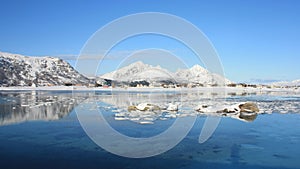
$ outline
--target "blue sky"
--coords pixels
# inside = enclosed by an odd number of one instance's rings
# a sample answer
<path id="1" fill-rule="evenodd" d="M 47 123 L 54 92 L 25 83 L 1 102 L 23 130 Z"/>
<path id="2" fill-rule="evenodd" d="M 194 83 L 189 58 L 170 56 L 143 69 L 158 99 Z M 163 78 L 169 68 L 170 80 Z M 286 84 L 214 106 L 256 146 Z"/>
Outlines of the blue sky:
<path id="1" fill-rule="evenodd" d="M 256 0 L 200 1 L 152 0 L 127 0 L 94 1 L 90 0 L 84 1 L 69 0 L 55 1 L 48 0 L 43 1 L 35 0 L 20 1 L 12 0 L 1 0 L 0 21 L 0 51 L 36 56 L 41 56 L 45 55 L 66 57 L 80 54 L 81 49 L 90 36 L 101 27 L 115 19 L 130 14 L 142 12 L 161 12 L 173 14 L 188 20 L 205 33 L 215 47 L 223 65 L 225 74 L 230 80 L 244 82 L 266 80 L 287 80 L 300 79 L 300 1 L 282 0 Z M 189 65 L 195 63 L 189 53 L 182 49 L 178 49 L 176 45 L 172 46 L 166 46 L 163 39 L 160 44 L 151 37 L 144 37 L 148 43 L 139 43 L 142 39 L 137 39 L 116 49 L 129 51 L 146 48 L 164 47 L 169 50 L 176 50 L 176 54 L 190 61 Z M 110 67 L 102 71 L 110 71 Z"/>

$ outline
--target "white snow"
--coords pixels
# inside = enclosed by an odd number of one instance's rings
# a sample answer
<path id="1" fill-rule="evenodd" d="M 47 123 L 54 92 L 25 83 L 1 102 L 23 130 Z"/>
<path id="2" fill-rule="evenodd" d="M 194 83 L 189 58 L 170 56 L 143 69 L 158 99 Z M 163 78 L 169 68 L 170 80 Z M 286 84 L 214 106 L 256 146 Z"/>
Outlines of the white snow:
<path id="1" fill-rule="evenodd" d="M 205 85 L 209 85 L 218 84 L 222 85 L 231 83 L 231 81 L 219 75 L 210 72 L 204 68 L 199 65 L 195 65 L 189 69 L 179 69 L 174 73 L 162 68 L 159 66 L 155 66 L 149 65 L 139 61 L 126 66 L 109 73 L 102 75 L 101 78 L 120 81 L 127 81 L 125 82 L 144 80 L 151 82 L 156 81 L 163 81 L 170 80 L 175 82 L 184 83 L 200 83 Z"/>
<path id="2" fill-rule="evenodd" d="M 0 52 L 0 57 L 2 61 L 6 61 L 7 63 L 2 70 L 3 70 L 6 78 L 8 78 L 6 81 L 7 84 L 12 84 L 22 86 L 29 86 L 24 81 L 35 83 L 39 83 L 40 86 L 47 85 L 53 85 L 62 84 L 70 82 L 87 81 L 84 77 L 77 72 L 66 62 L 57 58 L 50 57 L 44 56 L 46 57 L 31 57 L 15 54 Z M 12 66 L 11 70 L 7 71 L 6 67 L 11 67 Z M 32 84 L 33 86 L 38 84 Z"/>
<path id="3" fill-rule="evenodd" d="M 178 111 L 179 104 L 175 103 L 176 104 L 172 103 L 169 103 L 167 109 L 169 111 Z"/>
<path id="4" fill-rule="evenodd" d="M 291 86 L 300 86 L 300 79 L 291 81 L 285 81 L 271 83 L 273 84 L 271 85 L 284 87 Z"/>

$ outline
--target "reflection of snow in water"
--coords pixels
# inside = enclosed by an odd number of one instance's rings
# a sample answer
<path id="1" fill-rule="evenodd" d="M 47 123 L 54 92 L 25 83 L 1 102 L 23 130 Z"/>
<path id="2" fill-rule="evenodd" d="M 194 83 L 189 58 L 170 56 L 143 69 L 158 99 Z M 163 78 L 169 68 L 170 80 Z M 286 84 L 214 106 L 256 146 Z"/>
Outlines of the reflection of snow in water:
<path id="1" fill-rule="evenodd" d="M 64 92 L 54 93 L 56 92 L 44 92 L 6 92 L 0 93 L 1 97 L 0 108 L 1 115 L 0 118 L 0 125 L 11 124 L 31 120 L 56 120 L 62 118 L 72 111 L 75 106 L 82 102 L 79 106 L 83 107 L 85 103 L 99 102 L 104 104 L 99 104 L 86 111 L 100 110 L 104 110 L 113 114 L 116 120 L 128 120 L 142 124 L 152 124 L 159 120 L 166 120 L 174 118 L 180 118 L 190 116 L 225 116 L 244 121 L 252 121 L 256 119 L 257 114 L 286 113 L 292 113 L 299 112 L 299 97 L 292 95 L 284 95 L 279 93 L 270 95 L 257 95 L 243 94 L 240 95 L 231 93 L 231 96 L 214 94 L 207 92 L 186 92 L 182 93 L 174 92 L 144 92 L 140 93 L 136 92 L 129 93 L 121 92 L 105 93 L 99 92 L 95 94 L 91 92 L 80 92 L 76 93 Z M 239 105 L 246 102 L 254 102 L 259 107 L 259 112 L 255 113 L 240 113 Z"/>
<path id="2" fill-rule="evenodd" d="M 298 112 L 299 103 L 300 99 L 287 99 L 284 97 L 276 96 L 271 100 L 265 101 L 261 96 L 240 96 L 233 99 L 216 98 L 207 98 L 208 94 L 196 93 L 185 93 L 181 95 L 169 95 L 157 93 L 151 95 L 152 102 L 143 102 L 148 100 L 147 94 L 129 95 L 117 95 L 99 98 L 101 102 L 105 102 L 113 106 L 110 111 L 114 114 L 116 120 L 128 120 L 142 124 L 151 124 L 157 120 L 165 120 L 173 118 L 177 118 L 191 116 L 219 116 L 223 117 L 225 116 L 247 122 L 254 121 L 259 114 L 269 114 L 274 112 L 287 113 Z M 247 100 L 254 103 L 259 108 L 259 112 L 251 112 L 251 109 L 247 112 L 241 112 L 240 105 L 247 102 Z M 175 109 L 168 109 L 168 107 L 175 107 Z"/>
<path id="3" fill-rule="evenodd" d="M 65 116 L 71 112 L 76 105 L 88 96 L 80 94 L 80 96 L 76 95 L 72 95 L 72 93 L 62 93 L 55 95 L 50 92 L 10 92 L 6 93 L 0 93 L 1 97 L 7 100 L 0 104 L 0 125 L 5 125 L 34 120 L 57 120 Z M 8 98 L 13 98 L 11 99 L 6 99 Z"/>

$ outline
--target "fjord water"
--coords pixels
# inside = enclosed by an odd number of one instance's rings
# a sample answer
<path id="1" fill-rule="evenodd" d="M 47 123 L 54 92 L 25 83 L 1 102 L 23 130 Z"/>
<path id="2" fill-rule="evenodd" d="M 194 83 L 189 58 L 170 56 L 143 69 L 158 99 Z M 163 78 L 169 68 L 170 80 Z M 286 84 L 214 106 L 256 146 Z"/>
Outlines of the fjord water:
<path id="1" fill-rule="evenodd" d="M 236 168 L 293 169 L 300 168 L 299 158 L 300 154 L 300 111 L 299 107 L 300 97 L 289 95 L 259 95 L 249 94 L 241 96 L 237 95 L 228 96 L 225 101 L 231 103 L 248 101 L 257 102 L 267 113 L 259 114 L 255 119 L 248 122 L 224 116 L 210 139 L 204 143 L 199 144 L 198 139 L 201 129 L 207 116 L 197 114 L 197 120 L 188 135 L 174 148 L 162 154 L 153 157 L 137 159 L 122 157 L 109 153 L 94 143 L 83 130 L 76 116 L 75 107 L 82 106 L 91 98 L 100 102 L 97 107 L 114 129 L 123 134 L 133 137 L 148 137 L 156 135 L 162 132 L 172 125 L 176 118 L 161 118 L 163 114 L 153 118 L 153 124 L 142 125 L 130 119 L 124 120 L 115 120 L 115 113 L 126 107 L 126 102 L 148 101 L 150 93 L 130 93 L 131 100 L 124 100 L 124 95 L 117 97 L 110 92 L 98 92 L 94 93 L 82 92 L 49 92 L 44 91 L 30 92 L 1 92 L 0 103 L 0 168 L 103 168 L 107 169 L 128 168 L 163 168 L 167 169 L 214 168 Z M 165 101 L 175 102 L 176 98 L 170 97 L 175 94 L 159 92 L 155 94 L 151 93 L 152 100 L 159 98 Z M 191 107 L 198 102 L 205 102 L 205 95 L 201 94 L 191 99 Z M 196 114 L 191 108 L 190 113 Z"/>

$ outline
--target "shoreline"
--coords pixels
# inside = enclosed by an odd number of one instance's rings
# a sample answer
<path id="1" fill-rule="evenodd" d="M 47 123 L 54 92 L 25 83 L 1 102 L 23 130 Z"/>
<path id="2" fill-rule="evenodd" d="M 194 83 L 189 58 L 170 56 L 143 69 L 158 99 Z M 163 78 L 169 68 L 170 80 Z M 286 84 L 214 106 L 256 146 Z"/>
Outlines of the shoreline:
<path id="1" fill-rule="evenodd" d="M 124 91 L 133 92 L 178 92 L 197 92 L 224 92 L 228 93 L 233 92 L 243 92 L 247 93 L 256 92 L 285 92 L 300 93 L 300 89 L 292 88 L 263 88 L 241 87 L 208 87 L 186 88 L 176 88 L 148 87 L 140 87 L 118 88 L 110 88 L 96 87 L 74 86 L 44 86 L 42 87 L 0 87 L 0 92 L 5 91 L 113 91 L 120 92 Z"/>

